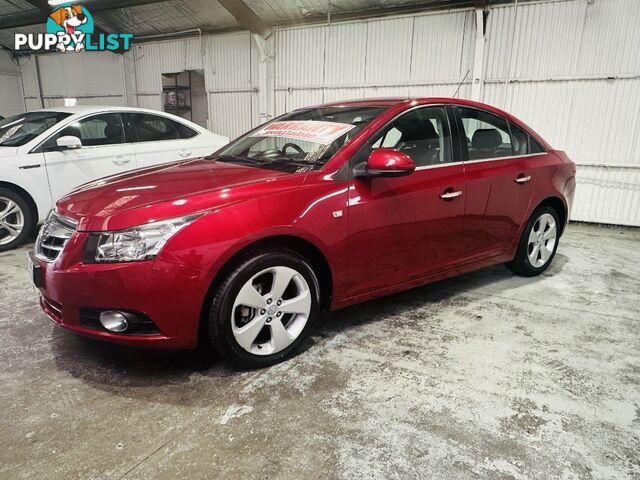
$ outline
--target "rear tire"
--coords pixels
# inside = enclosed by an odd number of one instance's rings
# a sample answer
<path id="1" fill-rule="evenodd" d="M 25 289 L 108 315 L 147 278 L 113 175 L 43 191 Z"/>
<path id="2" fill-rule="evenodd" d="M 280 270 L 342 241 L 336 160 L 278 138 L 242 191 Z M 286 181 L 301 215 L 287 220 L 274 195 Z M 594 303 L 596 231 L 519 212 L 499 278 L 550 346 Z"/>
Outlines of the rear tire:
<path id="1" fill-rule="evenodd" d="M 506 264 L 515 273 L 525 276 L 533 276 L 540 275 L 551 265 L 556 253 L 560 236 L 560 216 L 552 206 L 543 205 L 533 212 L 522 234 L 514 260 Z"/>
<path id="2" fill-rule="evenodd" d="M 307 337 L 318 317 L 320 304 L 318 279 L 312 268 L 304 258 L 289 249 L 262 253 L 254 252 L 245 257 L 233 270 L 218 288 L 214 294 L 209 314 L 208 327 L 209 338 L 215 350 L 228 361 L 244 368 L 258 368 L 275 364 L 293 355 Z"/>
<path id="3" fill-rule="evenodd" d="M 9 189 L 0 187 L 0 252 L 6 251 L 15 248 L 28 240 L 35 226 L 35 215 L 26 199 L 22 196 L 14 191 Z"/>

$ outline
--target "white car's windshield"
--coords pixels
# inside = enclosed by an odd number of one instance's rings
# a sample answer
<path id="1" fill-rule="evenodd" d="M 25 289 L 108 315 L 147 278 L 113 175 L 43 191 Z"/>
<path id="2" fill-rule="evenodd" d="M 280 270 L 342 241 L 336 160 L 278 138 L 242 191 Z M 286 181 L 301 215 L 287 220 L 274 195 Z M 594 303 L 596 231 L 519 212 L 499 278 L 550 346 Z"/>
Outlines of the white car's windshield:
<path id="1" fill-rule="evenodd" d="M 359 106 L 355 107 L 324 107 L 297 111 L 271 122 L 239 139 L 223 150 L 216 156 L 217 160 L 244 164 L 293 173 L 319 169 L 348 141 L 353 137 L 372 120 L 384 111 L 386 107 Z"/>
<path id="2" fill-rule="evenodd" d="M 69 113 L 55 112 L 32 112 L 13 116 L 0 121 L 0 146 L 16 147 L 24 145 L 35 138 L 42 133 L 70 115 Z"/>

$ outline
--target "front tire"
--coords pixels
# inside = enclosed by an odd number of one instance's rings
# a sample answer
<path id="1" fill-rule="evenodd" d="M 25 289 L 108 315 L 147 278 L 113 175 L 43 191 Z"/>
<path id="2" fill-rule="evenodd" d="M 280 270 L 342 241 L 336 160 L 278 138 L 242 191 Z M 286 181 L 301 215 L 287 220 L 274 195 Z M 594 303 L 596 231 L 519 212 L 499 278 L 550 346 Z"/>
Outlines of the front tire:
<path id="1" fill-rule="evenodd" d="M 25 242 L 29 237 L 35 225 L 34 213 L 25 199 L 20 195 L 12 190 L 5 188 L 0 188 L 0 252 L 10 250 Z"/>
<path id="2" fill-rule="evenodd" d="M 305 259 L 293 251 L 284 250 L 274 252 L 254 253 L 245 257 L 223 282 L 214 294 L 209 315 L 209 337 L 214 349 L 226 359 L 244 368 L 264 367 L 280 362 L 293 354 L 307 337 L 318 317 L 320 304 L 318 279 L 313 269 Z"/>
<path id="3" fill-rule="evenodd" d="M 513 272 L 525 276 L 533 276 L 540 275 L 550 266 L 556 253 L 559 239 L 560 217 L 554 208 L 547 205 L 537 208 L 530 218 L 523 232 L 514 260 L 506 264 Z"/>

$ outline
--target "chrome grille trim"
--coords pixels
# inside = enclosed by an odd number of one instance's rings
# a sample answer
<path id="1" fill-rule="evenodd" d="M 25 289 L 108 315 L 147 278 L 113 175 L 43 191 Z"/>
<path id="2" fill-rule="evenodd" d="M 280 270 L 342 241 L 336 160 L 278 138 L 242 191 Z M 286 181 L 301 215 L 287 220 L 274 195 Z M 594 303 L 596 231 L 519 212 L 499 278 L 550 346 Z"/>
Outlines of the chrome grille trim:
<path id="1" fill-rule="evenodd" d="M 36 241 L 36 257 L 41 260 L 48 262 L 52 262 L 56 260 L 75 231 L 77 223 L 69 218 L 60 216 L 53 211 L 41 228 Z"/>

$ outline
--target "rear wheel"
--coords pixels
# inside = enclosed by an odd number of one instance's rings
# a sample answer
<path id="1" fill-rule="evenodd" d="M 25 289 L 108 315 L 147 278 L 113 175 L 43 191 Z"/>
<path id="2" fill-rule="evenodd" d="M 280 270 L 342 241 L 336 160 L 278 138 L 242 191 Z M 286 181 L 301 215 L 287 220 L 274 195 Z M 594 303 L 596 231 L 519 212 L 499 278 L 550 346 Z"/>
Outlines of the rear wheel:
<path id="1" fill-rule="evenodd" d="M 549 206 L 542 206 L 534 211 L 523 232 L 514 261 L 507 264 L 510 269 L 516 273 L 526 276 L 534 276 L 543 273 L 550 265 L 556 253 L 558 245 L 560 219 L 555 209 Z"/>
<path id="2" fill-rule="evenodd" d="M 293 251 L 285 251 L 252 254 L 241 262 L 220 286 L 214 296 L 209 314 L 209 336 L 214 347 L 223 357 L 241 366 L 252 368 L 272 365 L 292 355 L 305 339 L 317 318 L 319 310 L 319 284 L 315 273 L 306 260 Z"/>
<path id="3" fill-rule="evenodd" d="M 23 243 L 27 240 L 33 229 L 34 225 L 34 215 L 26 200 L 21 196 L 12 190 L 4 188 L 0 188 L 0 251 L 4 251 L 12 249 Z"/>

